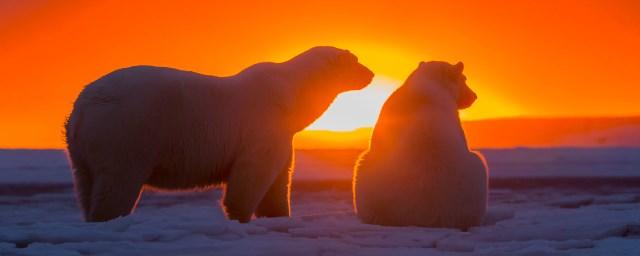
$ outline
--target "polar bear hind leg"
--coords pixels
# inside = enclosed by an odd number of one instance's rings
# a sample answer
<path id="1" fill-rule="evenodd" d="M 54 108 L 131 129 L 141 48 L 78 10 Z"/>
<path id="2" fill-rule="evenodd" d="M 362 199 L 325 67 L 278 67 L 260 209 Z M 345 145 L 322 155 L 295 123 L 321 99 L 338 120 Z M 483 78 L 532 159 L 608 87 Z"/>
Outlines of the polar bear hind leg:
<path id="1" fill-rule="evenodd" d="M 148 171 L 138 168 L 126 168 L 119 167 L 110 167 L 91 176 L 91 194 L 89 202 L 90 206 L 87 213 L 85 211 L 85 217 L 87 221 L 94 222 L 107 221 L 119 217 L 129 215 L 134 209 L 140 196 Z M 112 175 L 117 172 L 120 175 Z M 102 173 L 106 175 L 99 175 Z"/>
<path id="2" fill-rule="evenodd" d="M 92 181 L 90 173 L 85 167 L 82 167 L 74 163 L 73 178 L 74 176 L 74 184 L 78 202 L 83 212 L 84 219 L 87 220 L 91 207 Z"/>

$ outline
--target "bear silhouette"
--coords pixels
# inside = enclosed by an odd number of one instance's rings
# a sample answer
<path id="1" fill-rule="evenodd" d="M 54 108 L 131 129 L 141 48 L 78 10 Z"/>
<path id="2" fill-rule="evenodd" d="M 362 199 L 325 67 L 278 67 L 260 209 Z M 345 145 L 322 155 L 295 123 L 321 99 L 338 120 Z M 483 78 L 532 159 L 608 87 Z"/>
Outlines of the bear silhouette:
<path id="1" fill-rule="evenodd" d="M 254 213 L 258 217 L 290 216 L 289 195 L 293 156 L 292 149 L 292 136 L 310 124 L 324 112 L 339 93 L 362 88 L 371 82 L 373 73 L 358 62 L 357 57 L 350 52 L 332 47 L 315 47 L 283 63 L 258 63 L 230 77 L 217 77 L 163 67 L 137 66 L 117 70 L 102 77 L 85 87 L 76 100 L 66 126 L 67 149 L 72 166 L 77 198 L 87 221 L 104 221 L 131 214 L 144 187 L 166 190 L 189 190 L 214 186 L 224 186 L 223 207 L 229 219 L 248 222 Z"/>
<path id="2" fill-rule="evenodd" d="M 385 103 L 373 132 L 369 148 L 361 157 L 354 171 L 354 204 L 358 216 L 364 223 L 395 226 L 415 226 L 459 228 L 464 229 L 480 223 L 486 211 L 487 199 L 487 167 L 481 154 L 469 151 L 458 115 L 458 110 L 469 107 L 477 97 L 466 84 L 466 77 L 462 74 L 463 63 L 452 65 L 445 62 L 423 62 L 409 77 L 402 86 L 393 93 Z"/>

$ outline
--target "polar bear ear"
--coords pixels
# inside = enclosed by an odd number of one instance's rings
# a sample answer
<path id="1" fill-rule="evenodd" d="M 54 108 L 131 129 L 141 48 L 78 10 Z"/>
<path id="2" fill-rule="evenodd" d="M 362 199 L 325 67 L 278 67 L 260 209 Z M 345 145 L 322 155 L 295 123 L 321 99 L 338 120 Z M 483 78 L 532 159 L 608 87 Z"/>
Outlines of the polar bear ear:
<path id="1" fill-rule="evenodd" d="M 464 68 L 464 64 L 461 62 L 459 62 L 453 66 L 455 72 L 458 73 L 462 73 Z"/>

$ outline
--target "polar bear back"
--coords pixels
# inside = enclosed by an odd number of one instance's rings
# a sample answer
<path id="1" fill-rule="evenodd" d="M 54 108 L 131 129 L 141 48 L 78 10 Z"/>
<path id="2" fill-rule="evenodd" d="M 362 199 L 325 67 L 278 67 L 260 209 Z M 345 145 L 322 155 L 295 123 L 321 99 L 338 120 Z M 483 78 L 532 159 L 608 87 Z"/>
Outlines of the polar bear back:
<path id="1" fill-rule="evenodd" d="M 138 66 L 115 71 L 101 78 L 84 89 L 75 104 L 74 111 L 70 117 L 67 137 L 77 158 L 92 163 L 112 160 L 102 159 L 114 153 L 104 154 L 100 152 L 114 152 L 113 146 L 120 145 L 123 152 L 154 151 L 154 153 L 128 157 L 139 161 L 156 163 L 154 175 L 163 179 L 150 178 L 149 184 L 168 189 L 186 189 L 198 184 L 203 187 L 222 182 L 234 157 L 243 145 L 238 139 L 249 140 L 259 140 L 259 138 L 251 138 L 252 132 L 243 130 L 257 127 L 268 129 L 276 120 L 266 118 L 262 112 L 270 111 L 270 105 L 260 101 L 258 96 L 245 93 L 232 79 L 208 76 L 169 68 L 142 66 Z M 172 172 L 174 163 L 181 163 L 181 169 L 189 169 L 191 174 L 187 176 Z M 134 150 L 135 145 L 144 145 L 145 150 Z M 232 134 L 242 134 L 242 136 L 229 136 Z M 218 175 L 209 175 L 212 171 Z M 115 122 L 106 123 L 107 119 Z"/>

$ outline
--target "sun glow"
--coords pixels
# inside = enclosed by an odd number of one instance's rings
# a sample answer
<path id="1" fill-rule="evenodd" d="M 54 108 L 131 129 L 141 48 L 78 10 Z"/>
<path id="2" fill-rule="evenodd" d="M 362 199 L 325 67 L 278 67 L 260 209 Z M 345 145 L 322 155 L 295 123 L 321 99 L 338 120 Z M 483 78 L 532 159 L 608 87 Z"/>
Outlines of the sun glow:
<path id="1" fill-rule="evenodd" d="M 384 103 L 394 90 L 402 84 L 402 81 L 380 75 L 376 75 L 370 85 L 363 89 L 358 91 L 351 91 L 340 94 L 323 115 L 312 124 L 305 129 L 307 130 L 351 131 L 361 128 L 373 127 L 377 121 L 381 108 Z M 478 94 L 479 98 L 470 108 L 460 111 L 460 116 L 462 120 L 474 120 L 478 119 L 515 116 L 524 110 L 515 103 L 509 101 L 489 88 L 477 85 L 471 78 L 468 83 L 473 90 Z"/>
<path id="2" fill-rule="evenodd" d="M 335 42 L 342 47 L 348 49 L 358 56 L 360 62 L 371 69 L 376 75 L 370 85 L 361 90 L 348 92 L 340 94 L 325 113 L 305 130 L 351 131 L 361 128 L 369 128 L 375 126 L 381 107 L 393 91 L 400 86 L 408 76 L 418 65 L 420 61 L 425 61 L 433 59 L 423 54 L 415 53 L 409 49 L 400 49 L 384 45 L 358 41 L 351 42 Z M 468 84 L 480 96 L 471 108 L 460 111 L 460 116 L 462 120 L 516 116 L 524 111 L 520 106 L 508 100 L 508 97 L 501 95 L 490 83 L 480 79 L 476 79 L 474 75 L 479 73 L 479 67 L 470 65 L 464 73 L 469 77 Z M 459 60 L 447 60 L 454 62 Z"/>
<path id="3" fill-rule="evenodd" d="M 391 93 L 400 85 L 399 81 L 389 78 L 381 76 L 376 76 L 369 86 L 361 90 L 348 92 L 339 95 L 323 115 L 307 128 L 307 130 L 321 130 L 344 131 L 353 130 L 363 127 L 371 127 L 376 123 L 381 107 Z"/>
<path id="4" fill-rule="evenodd" d="M 370 85 L 361 90 L 346 92 L 339 95 L 324 114 L 304 130 L 352 131 L 361 128 L 369 128 L 375 126 L 382 106 L 389 96 L 403 83 L 402 79 L 390 78 L 392 76 L 376 75 Z M 494 118 L 516 116 L 525 110 L 520 106 L 501 95 L 490 86 L 486 86 L 470 77 L 467 83 L 479 96 L 477 101 L 468 109 L 460 111 L 461 120 L 474 120 L 486 118 Z M 397 62 L 405 66 L 400 68 L 384 62 L 369 64 L 372 59 L 365 59 L 365 65 L 372 66 L 372 70 L 380 70 L 391 71 L 397 76 L 411 72 L 414 67 L 407 65 L 407 60 Z M 409 68 L 408 72 L 402 71 Z M 414 61 L 416 67 L 418 61 Z"/>
<path id="5" fill-rule="evenodd" d="M 474 83 L 473 79 L 469 79 L 467 83 L 478 96 L 478 98 L 471 107 L 460 111 L 460 118 L 463 120 L 472 120 L 492 118 L 509 117 L 517 116 L 520 113 L 525 111 L 522 107 L 515 103 L 508 100 L 508 99 L 487 87 Z"/>
<path id="6" fill-rule="evenodd" d="M 388 45 L 372 43 L 365 41 L 343 41 L 334 43 L 343 48 L 348 49 L 358 56 L 359 62 L 371 69 L 376 75 L 370 84 L 362 90 L 346 92 L 339 95 L 324 114 L 312 124 L 305 129 L 310 130 L 349 131 L 365 127 L 373 127 L 377 121 L 379 113 L 383 104 L 390 95 L 417 66 L 424 57 L 418 54 L 411 53 L 406 49 L 400 49 Z"/>

